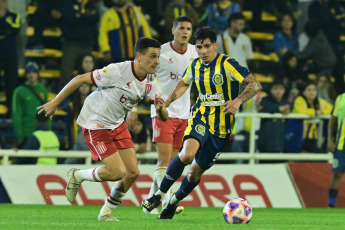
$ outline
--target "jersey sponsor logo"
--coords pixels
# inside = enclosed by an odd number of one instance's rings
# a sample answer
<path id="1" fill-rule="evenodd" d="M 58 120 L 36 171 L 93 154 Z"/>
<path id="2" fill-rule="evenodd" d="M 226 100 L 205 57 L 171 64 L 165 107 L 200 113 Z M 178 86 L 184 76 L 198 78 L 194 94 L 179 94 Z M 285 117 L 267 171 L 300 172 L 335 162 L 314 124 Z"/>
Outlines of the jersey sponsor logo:
<path id="1" fill-rule="evenodd" d="M 219 100 L 224 98 L 224 97 L 223 93 L 217 94 L 211 94 L 207 93 L 205 94 L 199 93 L 199 97 L 202 101 L 211 100 Z"/>
<path id="2" fill-rule="evenodd" d="M 218 73 L 214 75 L 213 75 L 212 79 L 213 83 L 217 86 L 222 85 L 224 81 L 223 82 L 223 78 L 222 74 L 218 74 Z"/>
<path id="3" fill-rule="evenodd" d="M 202 102 L 204 106 L 222 106 L 225 102 L 225 100 L 220 100 L 218 101 L 206 101 Z"/>
<path id="4" fill-rule="evenodd" d="M 202 125 L 198 124 L 195 128 L 196 132 L 202 135 L 203 137 L 205 133 L 205 127 Z"/>
<path id="5" fill-rule="evenodd" d="M 95 147 L 98 153 L 98 154 L 102 154 L 106 152 L 107 150 L 107 148 L 103 141 L 102 142 L 98 142 L 96 146 Z"/>
<path id="6" fill-rule="evenodd" d="M 173 80 L 177 79 L 175 80 L 179 80 L 183 77 L 182 76 L 181 74 L 171 72 L 170 75 L 171 79 Z"/>
<path id="7" fill-rule="evenodd" d="M 132 88 L 130 86 L 131 82 L 128 82 L 125 87 L 125 88 L 130 89 Z"/>
<path id="8" fill-rule="evenodd" d="M 150 92 L 152 88 L 152 84 L 146 84 L 145 87 L 145 94 L 149 93 Z"/>
<path id="9" fill-rule="evenodd" d="M 102 78 L 100 71 L 96 71 L 96 79 L 100 81 Z"/>
<path id="10" fill-rule="evenodd" d="M 173 64 L 173 61 L 171 57 L 168 62 L 168 64 Z"/>
<path id="11" fill-rule="evenodd" d="M 126 106 L 131 105 L 129 104 L 134 104 L 135 103 L 133 99 L 129 98 L 127 98 L 124 94 L 120 97 L 120 101 L 119 99 L 120 103 L 121 103 Z"/>
<path id="12" fill-rule="evenodd" d="M 104 128 L 104 125 L 102 124 L 97 124 L 97 127 L 100 128 Z"/>

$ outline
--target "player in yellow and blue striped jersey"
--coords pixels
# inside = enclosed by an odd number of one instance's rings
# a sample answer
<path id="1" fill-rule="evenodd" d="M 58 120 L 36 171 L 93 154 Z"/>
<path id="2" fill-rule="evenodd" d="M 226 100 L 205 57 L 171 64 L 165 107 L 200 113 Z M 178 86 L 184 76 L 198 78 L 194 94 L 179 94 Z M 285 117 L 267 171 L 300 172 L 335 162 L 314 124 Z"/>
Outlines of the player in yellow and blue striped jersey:
<path id="1" fill-rule="evenodd" d="M 341 182 L 341 179 L 345 171 L 345 92 L 344 94 L 339 95 L 336 100 L 335 105 L 332 111 L 332 116 L 329 123 L 329 128 L 328 135 L 329 133 L 328 147 L 329 151 L 334 152 L 333 167 L 333 175 L 330 183 L 329 196 L 329 207 L 334 207 L 335 205 L 336 199 Z"/>
<path id="2" fill-rule="evenodd" d="M 220 152 L 228 141 L 234 121 L 234 115 L 238 110 L 241 104 L 254 96 L 261 90 L 261 86 L 257 79 L 252 75 L 248 69 L 239 65 L 237 61 L 223 54 L 217 53 L 216 32 L 210 27 L 201 27 L 195 32 L 194 37 L 196 49 L 199 56 L 200 57 L 191 62 L 182 79 L 178 84 L 170 97 L 166 100 L 165 105 L 168 106 L 182 95 L 194 81 L 199 92 L 199 96 L 196 104 L 192 107 L 187 129 L 185 131 L 183 147 L 179 154 L 170 163 L 159 189 L 153 196 L 148 199 L 143 201 L 142 206 L 149 211 L 158 206 L 168 190 L 181 175 L 186 165 L 191 163 L 190 169 L 184 178 L 178 191 L 170 197 L 168 205 L 164 208 L 160 214 L 159 219 L 172 219 L 174 215 L 178 203 L 188 195 L 199 183 L 202 174 L 213 165 Z M 244 91 L 239 95 L 239 84 L 242 82 L 245 86 Z"/>

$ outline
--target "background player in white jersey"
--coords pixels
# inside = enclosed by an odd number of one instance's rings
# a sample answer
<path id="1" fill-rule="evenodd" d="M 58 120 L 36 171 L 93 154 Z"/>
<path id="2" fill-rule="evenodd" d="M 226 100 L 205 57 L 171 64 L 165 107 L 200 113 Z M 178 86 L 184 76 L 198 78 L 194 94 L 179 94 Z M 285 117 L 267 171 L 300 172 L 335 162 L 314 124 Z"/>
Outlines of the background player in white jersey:
<path id="1" fill-rule="evenodd" d="M 190 87 L 179 99 L 170 104 L 169 109 L 168 107 L 169 117 L 167 121 L 163 121 L 158 118 L 154 106 L 151 106 L 151 112 L 153 132 L 153 141 L 156 145 L 158 155 L 157 168 L 154 173 L 153 178 L 153 183 L 149 194 L 149 198 L 157 191 L 164 176 L 170 161 L 178 154 L 179 150 L 182 146 L 182 139 L 188 122 L 190 107 Z M 173 24 L 172 33 L 174 36 L 174 40 L 164 44 L 161 47 L 160 64 L 157 69 L 156 73 L 162 89 L 164 99 L 167 99 L 173 91 L 175 87 L 180 80 L 191 61 L 199 57 L 194 46 L 188 43 L 192 34 L 192 19 L 186 16 L 180 16 L 174 20 Z M 170 197 L 169 193 L 164 200 L 163 198 L 163 207 Z M 153 214 L 159 214 L 156 208 L 150 212 Z M 176 213 L 183 211 L 183 207 L 179 206 Z M 147 212 L 145 208 L 143 208 L 143 212 Z"/>
<path id="2" fill-rule="evenodd" d="M 132 109 L 133 105 L 144 98 L 145 96 L 154 101 L 155 107 L 157 111 L 157 116 L 164 120 L 168 118 L 168 112 L 164 106 L 160 87 L 154 74 L 159 63 L 160 47 L 160 43 L 154 39 L 148 38 L 140 38 L 136 43 L 134 48 L 136 55 L 135 61 L 128 61 L 109 65 L 105 68 L 96 70 L 90 73 L 79 75 L 72 79 L 52 101 L 39 107 L 39 113 L 43 112 L 52 118 L 58 105 L 70 94 L 74 91 L 82 84 L 93 84 L 99 88 L 86 98 L 80 114 L 77 120 L 78 124 L 83 127 L 83 133 L 92 155 L 93 160 L 103 160 L 104 166 L 85 170 L 73 169 L 69 170 L 69 180 L 66 190 L 66 196 L 69 202 L 74 202 L 76 195 L 81 184 L 84 180 L 96 182 L 107 181 L 118 181 L 112 189 L 110 194 L 100 212 L 97 220 L 106 221 L 118 221 L 111 213 L 114 208 L 118 205 L 139 174 L 139 170 L 137 164 L 137 160 L 132 140 L 124 120 L 125 115 Z"/>

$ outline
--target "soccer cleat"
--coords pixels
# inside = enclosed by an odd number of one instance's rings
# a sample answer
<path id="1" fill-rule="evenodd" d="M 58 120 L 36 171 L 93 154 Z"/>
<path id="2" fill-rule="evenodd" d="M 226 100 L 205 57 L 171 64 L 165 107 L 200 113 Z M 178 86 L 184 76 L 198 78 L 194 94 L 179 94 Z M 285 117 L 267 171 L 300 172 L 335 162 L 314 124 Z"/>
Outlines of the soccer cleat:
<path id="1" fill-rule="evenodd" d="M 79 188 L 81 184 L 82 183 L 78 182 L 74 176 L 75 171 L 79 170 L 80 169 L 73 168 L 68 171 L 68 176 L 69 178 L 67 186 L 65 190 L 67 200 L 71 203 L 73 203 L 75 199 Z"/>
<path id="2" fill-rule="evenodd" d="M 179 214 L 183 212 L 184 211 L 184 207 L 182 206 L 178 206 L 176 209 L 175 214 Z"/>
<path id="3" fill-rule="evenodd" d="M 98 216 L 98 220 L 101 221 L 119 221 L 119 219 L 117 219 L 114 215 L 110 214 L 106 214 L 108 215 Z"/>
<path id="4" fill-rule="evenodd" d="M 174 216 L 176 212 L 177 206 L 178 205 L 171 204 L 169 203 L 161 212 L 158 218 L 159 219 L 172 219 Z"/>
<path id="5" fill-rule="evenodd" d="M 148 214 L 159 214 L 159 212 L 157 208 L 154 208 L 151 212 L 147 211 L 144 207 L 143 209 L 143 213 Z"/>
<path id="6" fill-rule="evenodd" d="M 159 195 L 153 195 L 153 196 L 142 202 L 142 207 L 144 207 L 148 212 L 152 212 L 151 211 L 159 206 L 161 202 L 161 196 Z"/>

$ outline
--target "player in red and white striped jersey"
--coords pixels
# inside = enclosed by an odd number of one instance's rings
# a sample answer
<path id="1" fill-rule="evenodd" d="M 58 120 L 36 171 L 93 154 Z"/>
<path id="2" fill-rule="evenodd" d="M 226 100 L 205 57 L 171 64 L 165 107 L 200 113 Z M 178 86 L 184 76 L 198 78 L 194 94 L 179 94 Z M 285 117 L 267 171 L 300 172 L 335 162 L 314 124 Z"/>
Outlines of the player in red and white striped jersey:
<path id="1" fill-rule="evenodd" d="M 79 75 L 72 79 L 52 101 L 39 107 L 39 113 L 43 112 L 52 118 L 58 105 L 70 94 L 74 91 L 82 84 L 93 84 L 99 88 L 86 98 L 82 110 L 76 122 L 83 127 L 83 133 L 92 155 L 92 160 L 103 160 L 104 166 L 84 170 L 74 169 L 69 170 L 69 180 L 66 190 L 66 196 L 69 202 L 74 202 L 79 188 L 83 180 L 96 182 L 107 181 L 118 181 L 112 189 L 110 194 L 100 212 L 97 220 L 106 221 L 118 221 L 111 213 L 116 206 L 121 203 L 121 199 L 129 189 L 139 174 L 136 155 L 131 137 L 124 119 L 127 112 L 131 110 L 134 104 L 146 97 L 153 101 L 156 109 L 157 114 L 160 119 L 166 120 L 168 116 L 168 112 L 164 106 L 164 101 L 161 96 L 161 89 L 157 80 L 154 74 L 159 63 L 160 45 L 156 40 L 149 38 L 140 38 L 135 45 L 135 49 L 136 57 L 134 61 L 128 61 L 109 65 L 102 69 L 96 70 L 90 73 Z"/>
<path id="2" fill-rule="evenodd" d="M 171 160 L 178 154 L 179 150 L 182 146 L 182 139 L 188 122 L 190 107 L 190 87 L 181 97 L 172 103 L 170 105 L 167 109 L 169 113 L 169 117 L 167 121 L 162 121 L 158 118 L 154 107 L 151 105 L 151 112 L 153 131 L 153 141 L 156 145 L 158 156 L 157 168 L 154 173 L 153 177 L 154 181 L 151 187 L 149 198 L 157 191 Z M 156 72 L 159 81 L 162 88 L 163 95 L 163 99 L 167 99 L 173 91 L 175 87 L 181 79 L 190 62 L 199 57 L 194 46 L 188 43 L 192 35 L 192 20 L 186 16 L 180 16 L 174 20 L 173 24 L 172 33 L 174 36 L 174 40 L 167 43 L 163 44 L 161 48 L 160 63 Z M 167 201 L 168 202 L 170 195 L 169 193 L 163 200 L 163 207 Z M 157 208 L 151 211 L 152 214 L 158 214 Z M 183 207 L 179 207 L 176 212 L 181 212 Z M 147 212 L 145 208 L 143 212 Z"/>

